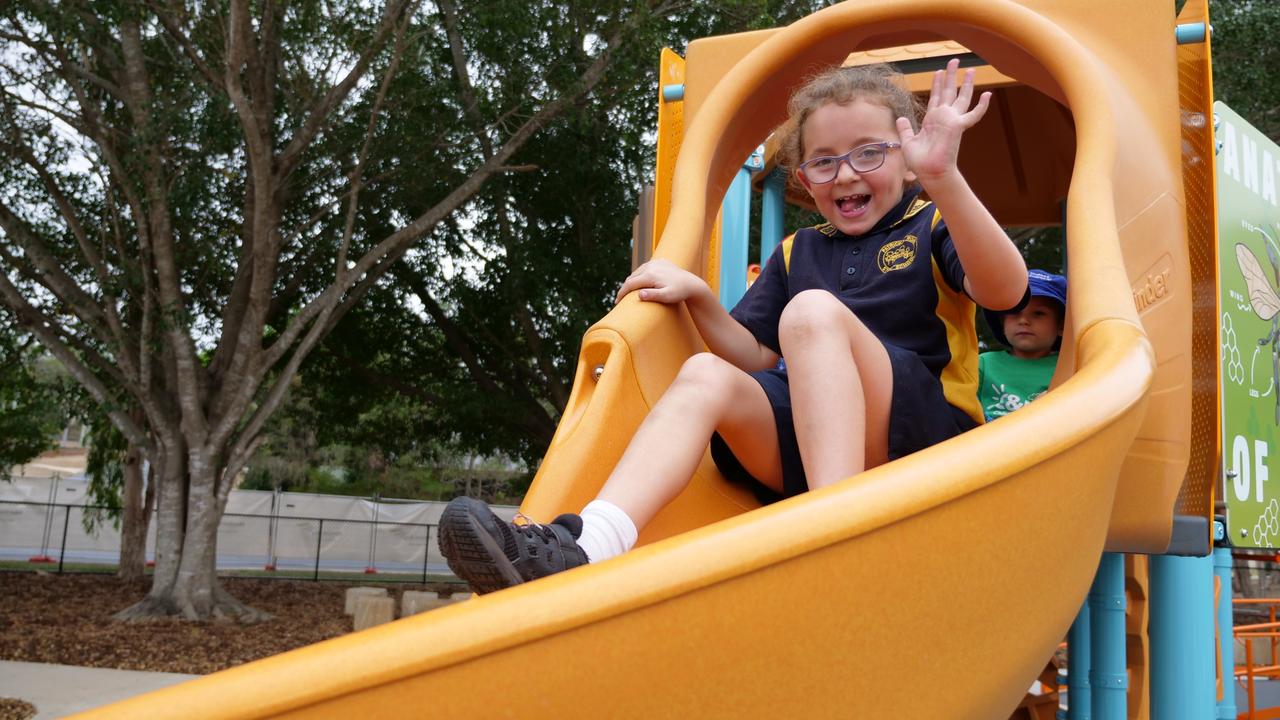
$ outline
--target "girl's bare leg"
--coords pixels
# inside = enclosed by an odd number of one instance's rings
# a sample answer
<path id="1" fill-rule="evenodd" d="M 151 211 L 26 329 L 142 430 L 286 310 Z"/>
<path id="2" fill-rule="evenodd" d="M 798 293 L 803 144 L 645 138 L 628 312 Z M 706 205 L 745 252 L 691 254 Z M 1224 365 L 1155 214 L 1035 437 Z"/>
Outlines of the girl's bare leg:
<path id="1" fill-rule="evenodd" d="M 781 490 L 781 466 L 772 408 L 762 388 L 751 376 L 715 355 L 703 352 L 688 359 L 673 382 L 642 423 L 597 497 L 621 508 L 640 529 L 687 486 L 703 456 L 713 432 L 719 432 L 746 470 L 768 486 Z"/>
<path id="2" fill-rule="evenodd" d="M 799 293 L 786 307 L 780 320 L 780 341 L 787 364 L 794 425 L 809 487 L 814 490 L 887 462 L 890 407 L 893 391 L 893 376 L 888 354 L 879 339 L 835 296 L 825 291 L 812 290 Z"/>

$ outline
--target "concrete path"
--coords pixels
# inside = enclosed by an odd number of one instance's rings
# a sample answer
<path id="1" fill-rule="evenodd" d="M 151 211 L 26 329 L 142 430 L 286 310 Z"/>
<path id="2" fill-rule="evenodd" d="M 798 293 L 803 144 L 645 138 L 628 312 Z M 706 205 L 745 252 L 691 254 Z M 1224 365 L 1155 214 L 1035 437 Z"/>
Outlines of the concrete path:
<path id="1" fill-rule="evenodd" d="M 0 661 L 0 697 L 22 699 L 36 706 L 38 713 L 34 720 L 52 720 L 198 677 L 194 675 L 120 670 L 10 661 Z M 1280 707 L 1280 681 L 1258 681 L 1254 691 L 1258 709 Z M 1237 712 L 1244 712 L 1247 708 L 1247 694 L 1237 686 Z"/>
<path id="2" fill-rule="evenodd" d="M 179 674 L 78 667 L 50 664 L 8 661 L 0 661 L 0 697 L 18 698 L 34 705 L 37 709 L 36 720 L 52 720 L 181 682 L 199 676 Z"/>

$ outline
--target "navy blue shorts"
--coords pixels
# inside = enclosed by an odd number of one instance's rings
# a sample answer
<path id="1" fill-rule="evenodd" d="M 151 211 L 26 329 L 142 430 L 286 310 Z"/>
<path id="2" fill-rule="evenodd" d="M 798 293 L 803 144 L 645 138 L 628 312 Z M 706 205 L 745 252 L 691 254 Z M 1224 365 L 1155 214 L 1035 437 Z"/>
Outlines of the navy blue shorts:
<path id="1" fill-rule="evenodd" d="M 943 441 L 975 427 L 977 423 L 966 413 L 951 405 L 945 400 L 940 380 L 923 364 L 915 353 L 885 344 L 892 365 L 893 381 L 887 456 L 893 460 Z M 773 409 L 781 459 L 784 491 L 782 495 L 750 475 L 733 454 L 728 445 L 718 434 L 713 435 L 710 446 L 712 457 L 721 473 L 730 481 L 751 487 L 760 501 L 765 504 L 808 491 L 808 487 L 794 429 L 786 369 L 770 369 L 750 374 L 762 387 Z"/>

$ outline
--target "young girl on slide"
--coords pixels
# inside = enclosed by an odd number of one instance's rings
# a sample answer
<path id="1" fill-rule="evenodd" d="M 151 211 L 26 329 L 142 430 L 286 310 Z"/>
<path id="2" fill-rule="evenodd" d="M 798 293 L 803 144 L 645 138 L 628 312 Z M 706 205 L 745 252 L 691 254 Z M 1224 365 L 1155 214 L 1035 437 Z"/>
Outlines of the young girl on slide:
<path id="1" fill-rule="evenodd" d="M 791 97 L 780 157 L 827 222 L 797 232 L 777 247 L 757 280 L 731 312 L 724 311 L 703 279 L 662 259 L 644 264 L 624 281 L 617 299 L 637 291 L 642 302 L 684 303 L 709 350 L 691 357 L 643 422 L 598 495 L 578 515 L 564 514 L 545 526 L 518 517 L 515 524 L 501 520 L 479 501 L 460 497 L 449 504 L 441 520 L 440 546 L 452 570 L 482 594 L 629 551 L 642 527 L 685 488 L 708 446 L 722 474 L 774 495 L 788 496 L 819 488 L 955 436 L 983 422 L 977 399 L 977 351 L 974 304 L 1005 311 L 1026 302 L 1027 270 L 1020 254 L 956 168 L 960 138 L 987 111 L 990 94 L 984 92 L 972 108 L 973 70 L 956 86 L 956 60 L 937 72 L 922 121 L 918 103 L 895 72 L 883 65 L 831 69 L 813 78 Z"/>

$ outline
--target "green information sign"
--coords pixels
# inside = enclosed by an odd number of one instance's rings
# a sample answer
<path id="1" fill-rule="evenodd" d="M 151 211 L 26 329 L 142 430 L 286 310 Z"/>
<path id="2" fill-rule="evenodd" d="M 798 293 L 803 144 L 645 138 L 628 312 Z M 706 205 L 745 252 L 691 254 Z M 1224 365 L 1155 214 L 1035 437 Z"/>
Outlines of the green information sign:
<path id="1" fill-rule="evenodd" d="M 1218 216 L 1220 317 L 1221 408 L 1224 487 L 1228 511 L 1228 530 L 1232 543 L 1239 547 L 1280 548 L 1280 493 L 1272 483 L 1270 468 L 1280 460 L 1280 322 L 1280 205 L 1276 183 L 1280 176 L 1280 148 L 1220 101 L 1214 103 Z"/>

